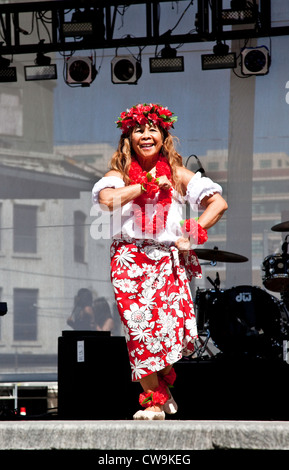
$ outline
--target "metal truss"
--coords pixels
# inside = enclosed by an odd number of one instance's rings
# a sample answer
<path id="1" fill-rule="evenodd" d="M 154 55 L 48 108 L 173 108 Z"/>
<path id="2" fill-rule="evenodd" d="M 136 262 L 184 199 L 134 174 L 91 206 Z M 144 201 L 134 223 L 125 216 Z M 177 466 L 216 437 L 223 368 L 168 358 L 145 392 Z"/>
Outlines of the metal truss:
<path id="1" fill-rule="evenodd" d="M 235 39 L 289 35 L 289 27 L 271 27 L 271 0 L 260 0 L 258 5 L 252 0 L 245 2 L 254 6 L 256 16 L 251 25 L 242 26 L 244 20 L 239 14 L 235 19 L 232 11 L 223 9 L 223 0 L 197 0 L 185 3 L 195 7 L 189 9 L 187 14 L 191 16 L 192 32 L 175 35 L 171 30 L 161 35 L 159 29 L 159 7 L 161 3 L 173 3 L 163 0 L 157 1 L 130 1 L 122 2 L 110 0 L 53 0 L 36 2 L 4 4 L 0 5 L 0 55 L 12 55 L 42 52 L 69 51 L 139 46 L 179 44 L 210 41 L 223 41 Z M 132 5 L 142 5 L 146 12 L 145 23 L 146 34 L 140 37 L 127 36 L 120 38 L 115 38 L 115 25 L 118 14 Z M 92 25 L 92 33 L 68 38 L 63 31 L 73 12 L 86 12 Z M 35 34 L 23 29 L 24 16 L 26 23 L 30 14 Z M 227 28 L 231 20 L 238 24 L 238 28 Z M 41 36 L 40 29 L 44 31 L 45 40 Z"/>

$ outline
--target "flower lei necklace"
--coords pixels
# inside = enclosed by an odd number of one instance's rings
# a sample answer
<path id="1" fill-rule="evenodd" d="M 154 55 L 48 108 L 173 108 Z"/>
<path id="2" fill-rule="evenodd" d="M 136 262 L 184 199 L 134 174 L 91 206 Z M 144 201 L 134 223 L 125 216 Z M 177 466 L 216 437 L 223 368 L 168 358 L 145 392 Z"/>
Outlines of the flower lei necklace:
<path id="1" fill-rule="evenodd" d="M 158 187 L 158 177 L 165 175 L 171 182 L 171 171 L 168 162 L 164 156 L 160 156 L 156 166 L 156 177 L 154 178 L 151 174 L 144 171 L 136 160 L 132 158 L 129 175 L 132 184 L 141 184 L 144 192 L 134 200 L 135 205 L 134 210 L 135 219 L 137 224 L 142 230 L 143 232 L 156 234 L 165 229 L 168 214 L 168 210 L 172 201 L 172 187 L 166 190 Z M 152 219 L 146 214 L 146 204 L 148 203 L 148 199 L 154 198 L 159 191 L 159 196 L 155 213 Z"/>

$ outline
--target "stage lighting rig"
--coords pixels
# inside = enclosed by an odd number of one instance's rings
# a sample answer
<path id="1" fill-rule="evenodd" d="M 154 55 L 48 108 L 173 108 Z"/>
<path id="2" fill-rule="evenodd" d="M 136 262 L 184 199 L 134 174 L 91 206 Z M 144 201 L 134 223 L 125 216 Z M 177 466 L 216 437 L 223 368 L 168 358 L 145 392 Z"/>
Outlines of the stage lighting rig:
<path id="1" fill-rule="evenodd" d="M 38 80 L 46 80 L 57 79 L 57 68 L 55 64 L 51 64 L 51 57 L 45 56 L 42 52 L 38 52 L 35 61 L 35 65 L 27 66 L 24 67 L 25 81 Z"/>
<path id="2" fill-rule="evenodd" d="M 154 57 L 149 59 L 150 63 L 150 73 L 158 73 L 179 72 L 184 72 L 184 56 L 179 56 L 178 58 L 176 49 L 171 48 L 170 45 L 166 45 L 161 51 L 161 57 Z"/>
<path id="3" fill-rule="evenodd" d="M 96 77 L 97 73 L 94 62 L 92 57 L 71 57 L 66 60 L 66 76 L 65 80 L 68 85 L 74 85 L 89 86 L 93 82 Z"/>
<path id="4" fill-rule="evenodd" d="M 258 47 L 246 47 L 241 50 L 241 73 L 244 75 L 264 75 L 268 74 L 271 61 L 269 50 L 266 46 L 262 46 Z"/>
<path id="5" fill-rule="evenodd" d="M 258 7 L 255 0 L 248 1 L 246 0 L 231 0 L 231 9 L 226 9 L 222 10 L 222 14 L 221 16 L 223 25 L 251 24 L 257 23 L 258 17 Z"/>
<path id="6" fill-rule="evenodd" d="M 111 62 L 111 77 L 112 83 L 117 84 L 137 84 L 138 80 L 142 74 L 142 69 L 140 60 L 131 55 L 126 55 L 120 56 L 116 55 Z"/>
<path id="7" fill-rule="evenodd" d="M 236 53 L 229 53 L 229 46 L 225 44 L 220 41 L 219 40 L 213 49 L 213 54 L 205 54 L 201 56 L 202 64 L 202 70 L 224 69 L 229 68 L 236 68 Z"/>
<path id="8" fill-rule="evenodd" d="M 0 83 L 9 82 L 17 82 L 17 71 L 16 67 L 10 67 L 10 65 L 11 61 L 8 59 L 1 56 L 0 57 Z"/>
<path id="9" fill-rule="evenodd" d="M 77 8 L 72 15 L 70 22 L 64 22 L 62 25 L 62 32 L 64 37 L 84 37 L 97 36 L 98 39 L 103 40 L 104 38 L 105 29 L 104 24 L 103 9 L 99 8 L 88 8 L 83 9 Z"/>

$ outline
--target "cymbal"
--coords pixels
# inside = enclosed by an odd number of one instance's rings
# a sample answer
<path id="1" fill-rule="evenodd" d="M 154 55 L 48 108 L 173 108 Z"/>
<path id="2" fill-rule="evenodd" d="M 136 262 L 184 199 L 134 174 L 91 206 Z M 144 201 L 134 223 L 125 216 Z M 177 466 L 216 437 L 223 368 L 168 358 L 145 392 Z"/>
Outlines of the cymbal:
<path id="1" fill-rule="evenodd" d="M 287 222 L 283 222 L 272 227 L 271 230 L 274 231 L 282 232 L 283 231 L 289 231 L 289 221 L 285 221 Z"/>
<path id="2" fill-rule="evenodd" d="M 244 257 L 244 256 L 229 252 L 225 251 L 218 250 L 218 248 L 213 248 L 215 249 L 194 249 L 195 252 L 200 259 L 215 261 L 224 262 L 244 262 L 248 261 L 248 258 Z"/>

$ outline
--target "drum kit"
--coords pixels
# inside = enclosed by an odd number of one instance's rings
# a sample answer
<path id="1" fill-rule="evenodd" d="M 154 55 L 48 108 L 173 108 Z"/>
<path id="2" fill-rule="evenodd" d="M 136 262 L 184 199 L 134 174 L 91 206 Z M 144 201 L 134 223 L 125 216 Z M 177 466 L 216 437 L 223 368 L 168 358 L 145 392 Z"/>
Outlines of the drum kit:
<path id="1" fill-rule="evenodd" d="M 212 285 L 213 289 L 203 289 L 197 288 L 195 300 L 196 319 L 199 333 L 199 337 L 193 358 L 202 359 L 208 355 L 212 357 L 235 358 L 276 359 L 288 362 L 289 316 L 289 261 L 287 235 L 282 246 L 282 253 L 269 255 L 264 259 L 262 267 L 263 272 L 262 281 L 266 289 L 280 294 L 281 300 L 259 287 L 247 285 L 236 286 L 228 289 L 221 289 L 219 276 L 218 272 L 214 281 L 210 277 L 206 277 Z M 217 262 L 232 263 L 239 263 L 249 261 L 246 257 L 233 253 L 219 250 L 216 246 L 214 249 L 194 249 L 200 260 L 209 260 L 211 265 L 215 266 Z M 283 232 L 289 230 L 289 221 L 274 226 L 271 230 Z M 216 349 L 215 354 L 211 349 Z"/>

